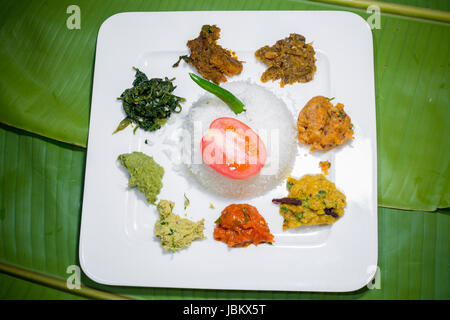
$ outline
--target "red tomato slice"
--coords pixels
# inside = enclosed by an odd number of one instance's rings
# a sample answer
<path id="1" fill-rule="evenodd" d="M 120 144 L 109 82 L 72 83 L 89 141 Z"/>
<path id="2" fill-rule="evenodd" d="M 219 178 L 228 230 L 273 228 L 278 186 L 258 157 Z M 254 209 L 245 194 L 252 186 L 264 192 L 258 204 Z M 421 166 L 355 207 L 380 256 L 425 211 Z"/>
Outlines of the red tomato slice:
<path id="1" fill-rule="evenodd" d="M 202 156 L 205 163 L 218 172 L 232 179 L 246 179 L 258 173 L 264 165 L 266 160 L 266 149 L 264 144 L 255 131 L 242 122 L 236 119 L 224 117 L 214 120 L 211 124 L 207 132 L 203 137 L 201 143 Z"/>

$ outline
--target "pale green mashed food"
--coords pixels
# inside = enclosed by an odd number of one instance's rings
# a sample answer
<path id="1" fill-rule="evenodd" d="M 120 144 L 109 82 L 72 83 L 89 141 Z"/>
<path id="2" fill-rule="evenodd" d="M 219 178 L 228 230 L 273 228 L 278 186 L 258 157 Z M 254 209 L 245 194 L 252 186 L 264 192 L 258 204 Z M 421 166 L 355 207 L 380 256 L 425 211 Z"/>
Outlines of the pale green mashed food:
<path id="1" fill-rule="evenodd" d="M 195 240 L 205 238 L 203 233 L 204 229 L 204 219 L 197 222 L 194 222 L 186 218 L 182 218 L 178 215 L 172 212 L 174 206 L 173 202 L 166 200 L 162 200 L 158 203 L 157 207 L 159 214 L 159 219 L 155 225 L 155 236 L 160 238 L 162 247 L 166 250 L 174 252 L 187 247 Z"/>
<path id="2" fill-rule="evenodd" d="M 159 165 L 153 158 L 141 152 L 134 152 L 132 153 L 119 155 L 118 159 L 122 165 L 126 168 L 130 175 L 130 177 L 128 185 L 132 188 L 137 187 L 140 192 L 144 193 L 148 202 L 155 204 L 157 197 L 162 187 L 162 180 L 164 173 L 164 168 Z"/>

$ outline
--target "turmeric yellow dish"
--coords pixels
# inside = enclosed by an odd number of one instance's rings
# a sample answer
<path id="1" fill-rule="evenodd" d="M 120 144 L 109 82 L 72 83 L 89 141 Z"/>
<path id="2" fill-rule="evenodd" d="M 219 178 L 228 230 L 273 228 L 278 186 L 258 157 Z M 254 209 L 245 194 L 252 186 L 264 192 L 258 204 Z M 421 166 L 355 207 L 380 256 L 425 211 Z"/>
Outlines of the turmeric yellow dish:
<path id="1" fill-rule="evenodd" d="M 346 198 L 344 194 L 336 188 L 335 184 L 327 179 L 323 174 L 309 175 L 304 176 L 299 180 L 289 177 L 287 182 L 287 186 L 289 193 L 288 197 L 279 199 L 273 199 L 272 202 L 280 204 L 280 214 L 284 217 L 283 225 L 283 229 L 295 228 L 304 225 L 313 225 L 332 224 L 344 214 L 344 208 L 346 205 Z"/>
<path id="2" fill-rule="evenodd" d="M 350 139 L 353 139 L 353 126 L 351 122 L 351 118 L 345 113 L 343 104 L 339 103 L 333 106 L 330 99 L 322 96 L 316 96 L 309 100 L 305 106 L 301 111 L 299 115 L 297 124 L 298 132 L 298 138 L 301 143 L 311 146 L 311 151 L 320 150 L 328 150 L 345 142 Z"/>

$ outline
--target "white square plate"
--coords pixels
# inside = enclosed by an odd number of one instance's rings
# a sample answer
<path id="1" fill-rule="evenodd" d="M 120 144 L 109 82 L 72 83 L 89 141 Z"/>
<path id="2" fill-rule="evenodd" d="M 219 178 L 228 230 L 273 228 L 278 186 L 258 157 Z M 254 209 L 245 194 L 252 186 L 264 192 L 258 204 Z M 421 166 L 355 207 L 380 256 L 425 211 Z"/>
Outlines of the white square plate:
<path id="1" fill-rule="evenodd" d="M 377 155 L 372 33 L 368 25 L 360 16 L 346 12 L 324 11 L 232 11 L 228 12 L 157 12 L 123 13 L 112 16 L 103 23 L 98 34 L 91 111 L 79 253 L 82 269 L 95 282 L 112 285 L 223 289 L 308 291 L 352 291 L 361 288 L 373 278 L 377 263 Z M 300 146 L 292 176 L 298 178 L 307 173 L 320 173 L 319 160 L 329 160 L 332 164 L 329 178 L 347 197 L 346 214 L 334 224 L 283 231 L 279 207 L 271 203 L 271 198 L 287 195 L 285 181 L 264 195 L 245 201 L 257 207 L 268 223 L 275 238 L 274 244 L 229 249 L 224 243 L 213 240 L 214 222 L 227 205 L 241 202 L 212 195 L 198 185 L 179 175 L 171 163 L 172 142 L 170 136 L 174 125 L 204 91 L 189 78 L 188 73 L 195 71 L 184 62 L 177 68 L 171 68 L 178 56 L 190 53 L 185 42 L 197 37 L 203 24 L 215 24 L 222 29 L 219 45 L 235 51 L 240 60 L 246 61 L 242 74 L 228 81 L 251 79 L 283 98 L 295 118 L 308 100 L 317 95 L 336 98 L 333 103 L 342 102 L 355 127 L 355 139 L 350 143 L 330 151 L 310 153 L 307 147 Z M 174 254 L 164 252 L 153 230 L 158 215 L 155 206 L 148 204 L 136 190 L 127 188 L 128 175 L 116 160 L 119 154 L 140 151 L 154 157 L 166 170 L 159 198 L 175 201 L 174 212 L 196 221 L 205 218 L 205 239 L 193 242 L 190 247 Z M 111 135 L 124 116 L 120 101 L 115 100 L 125 89 L 131 87 L 134 76 L 133 65 L 150 77 L 176 77 L 176 95 L 187 98 L 181 115 L 173 114 L 169 122 L 161 129 L 153 133 L 137 130 L 134 136 L 131 128 Z M 298 33 L 306 37 L 306 42 L 313 42 L 317 60 L 317 70 L 314 80 L 308 83 L 290 85 L 280 88 L 278 81 L 261 84 L 259 80 L 265 66 L 254 59 L 254 51 L 265 45 L 273 45 L 277 40 L 288 37 L 290 33 Z M 190 200 L 190 205 L 184 211 L 184 192 Z M 212 202 L 216 209 L 208 208 Z"/>

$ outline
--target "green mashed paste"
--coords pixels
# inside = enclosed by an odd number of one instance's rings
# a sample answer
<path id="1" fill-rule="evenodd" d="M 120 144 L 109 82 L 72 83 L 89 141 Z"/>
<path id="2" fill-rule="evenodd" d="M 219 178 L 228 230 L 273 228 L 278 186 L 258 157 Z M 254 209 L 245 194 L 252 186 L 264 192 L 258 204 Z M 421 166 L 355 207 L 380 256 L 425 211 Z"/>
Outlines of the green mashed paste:
<path id="1" fill-rule="evenodd" d="M 172 210 L 174 206 L 173 202 L 166 200 L 162 200 L 158 203 L 157 207 L 159 214 L 159 221 L 156 222 L 155 227 L 155 233 L 156 237 L 160 238 L 162 247 L 166 250 L 169 250 L 173 252 L 188 247 L 195 240 L 205 238 L 203 234 L 204 228 L 204 219 L 197 222 L 193 222 L 187 218 L 182 218 L 178 215 L 173 213 Z"/>
<path id="2" fill-rule="evenodd" d="M 162 180 L 164 173 L 164 169 L 159 164 L 155 162 L 153 158 L 141 152 L 134 152 L 127 154 L 123 154 L 118 157 L 118 159 L 122 165 L 128 170 L 130 177 L 128 185 L 133 188 L 137 187 L 140 192 L 144 193 L 148 202 L 155 204 L 157 197 L 162 187 Z"/>

